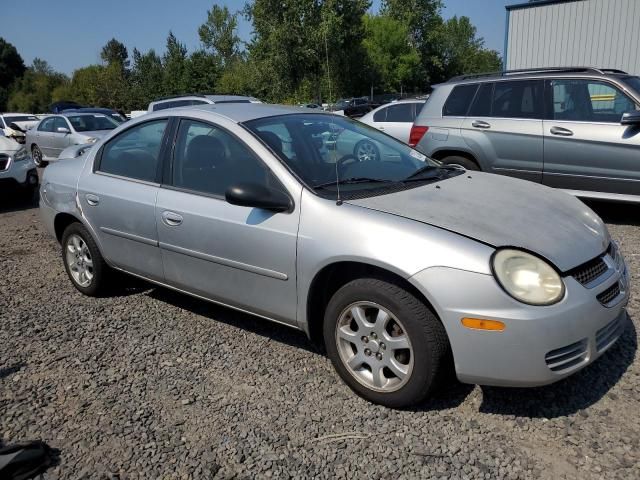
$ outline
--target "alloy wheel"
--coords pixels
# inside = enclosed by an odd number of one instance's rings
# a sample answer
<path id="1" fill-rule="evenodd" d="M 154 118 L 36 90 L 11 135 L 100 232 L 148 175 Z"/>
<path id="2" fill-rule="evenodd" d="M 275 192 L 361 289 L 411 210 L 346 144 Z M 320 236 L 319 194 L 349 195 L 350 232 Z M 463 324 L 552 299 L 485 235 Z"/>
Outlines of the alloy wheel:
<path id="1" fill-rule="evenodd" d="M 43 162 L 42 155 L 41 151 L 40 151 L 39 147 L 38 147 L 34 145 L 32 149 L 32 157 L 37 167 L 41 167 Z"/>
<path id="2" fill-rule="evenodd" d="M 73 234 L 68 239 L 66 247 L 66 261 L 73 280 L 81 287 L 88 287 L 92 282 L 94 275 L 93 262 L 90 251 L 85 241 L 78 234 Z"/>
<path id="3" fill-rule="evenodd" d="M 393 392 L 405 385 L 411 376 L 414 360 L 413 349 L 407 333 L 400 320 L 385 308 L 372 302 L 362 301 L 349 305 L 341 314 L 336 326 L 335 338 L 340 358 L 347 370 L 359 383 L 372 390 L 382 392 Z"/>
<path id="4" fill-rule="evenodd" d="M 356 156 L 359 161 L 378 161 L 378 152 L 376 147 L 373 143 L 366 141 L 360 143 L 357 147 L 356 152 Z"/>

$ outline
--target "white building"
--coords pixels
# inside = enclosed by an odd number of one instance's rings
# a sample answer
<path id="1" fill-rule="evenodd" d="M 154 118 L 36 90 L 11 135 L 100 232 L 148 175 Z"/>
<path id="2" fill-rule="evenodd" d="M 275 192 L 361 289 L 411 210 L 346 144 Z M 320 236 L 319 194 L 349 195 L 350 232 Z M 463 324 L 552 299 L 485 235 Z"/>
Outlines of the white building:
<path id="1" fill-rule="evenodd" d="M 505 64 L 507 70 L 541 67 L 572 66 L 588 66 L 619 69 L 635 75 L 640 75 L 640 0 L 535 0 L 530 2 L 507 6 L 505 42 L 504 52 Z"/>

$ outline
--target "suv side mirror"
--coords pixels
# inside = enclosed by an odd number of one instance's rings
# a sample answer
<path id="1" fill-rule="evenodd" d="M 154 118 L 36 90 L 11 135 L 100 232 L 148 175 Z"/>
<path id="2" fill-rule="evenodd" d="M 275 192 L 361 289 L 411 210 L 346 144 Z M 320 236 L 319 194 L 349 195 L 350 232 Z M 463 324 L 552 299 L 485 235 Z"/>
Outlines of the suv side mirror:
<path id="1" fill-rule="evenodd" d="M 61 133 L 68 134 L 70 133 L 70 130 L 68 128 L 64 127 L 58 127 L 56 130 L 57 133 Z"/>
<path id="2" fill-rule="evenodd" d="M 230 186 L 225 193 L 225 198 L 227 202 L 233 205 L 258 208 L 278 212 L 285 212 L 291 209 L 291 199 L 283 192 L 257 184 L 251 183 L 241 183 Z"/>
<path id="3" fill-rule="evenodd" d="M 640 126 L 640 111 L 633 111 L 631 112 L 623 113 L 620 123 L 622 125 L 627 125 Z"/>

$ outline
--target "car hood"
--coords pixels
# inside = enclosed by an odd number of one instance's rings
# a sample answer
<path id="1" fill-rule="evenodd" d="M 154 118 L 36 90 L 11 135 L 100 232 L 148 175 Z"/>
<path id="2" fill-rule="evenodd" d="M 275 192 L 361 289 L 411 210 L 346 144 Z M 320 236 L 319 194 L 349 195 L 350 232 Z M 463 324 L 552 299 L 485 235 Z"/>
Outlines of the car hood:
<path id="1" fill-rule="evenodd" d="M 18 121 L 16 122 L 11 122 L 9 126 L 9 127 L 16 131 L 16 129 L 12 127 L 14 126 L 18 127 L 18 131 L 22 132 L 26 132 L 27 130 L 31 128 L 38 123 L 40 122 L 38 121 Z"/>
<path id="2" fill-rule="evenodd" d="M 0 153 L 5 153 L 9 154 L 14 152 L 22 148 L 22 145 L 12 139 L 0 135 Z"/>
<path id="3" fill-rule="evenodd" d="M 566 193 L 526 181 L 502 176 L 475 172 L 467 173 L 428 185 L 391 194 L 349 201 L 348 203 L 408 218 L 451 231 L 496 247 L 516 247 L 536 253 L 550 261 L 563 272 L 571 269 L 597 256 L 605 251 L 610 241 L 609 233 L 601 219 L 589 208 L 576 198 Z"/>

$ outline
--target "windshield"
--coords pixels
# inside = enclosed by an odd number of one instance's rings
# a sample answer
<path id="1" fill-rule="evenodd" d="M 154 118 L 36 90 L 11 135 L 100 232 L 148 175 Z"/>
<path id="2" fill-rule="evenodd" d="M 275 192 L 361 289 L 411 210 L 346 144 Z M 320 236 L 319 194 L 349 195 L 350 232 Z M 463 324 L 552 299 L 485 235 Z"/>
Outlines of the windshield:
<path id="1" fill-rule="evenodd" d="M 343 109 L 347 107 L 348 106 L 350 101 L 347 99 L 339 99 L 335 104 L 335 109 Z"/>
<path id="2" fill-rule="evenodd" d="M 104 130 L 111 130 L 116 128 L 119 124 L 118 122 L 104 115 L 98 114 L 92 115 L 88 115 L 71 116 L 67 117 L 76 132 L 80 132 Z"/>
<path id="3" fill-rule="evenodd" d="M 624 79 L 622 80 L 635 91 L 636 95 L 640 95 L 640 77 L 636 76 L 630 76 L 622 78 Z"/>
<path id="4" fill-rule="evenodd" d="M 364 124 L 342 116 L 311 113 L 302 113 L 257 119 L 247 122 L 246 126 L 265 142 L 282 160 L 295 173 L 309 186 L 317 191 L 322 190 L 337 193 L 336 180 L 341 181 L 340 192 L 381 188 L 380 183 L 414 181 L 416 176 L 422 179 L 422 171 L 438 170 L 439 164 L 403 143 Z"/>
<path id="5" fill-rule="evenodd" d="M 16 122 L 36 121 L 40 121 L 39 120 L 36 116 L 32 115 L 20 115 L 18 116 L 5 116 L 3 117 L 6 123 L 8 124 Z"/>

